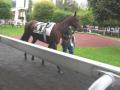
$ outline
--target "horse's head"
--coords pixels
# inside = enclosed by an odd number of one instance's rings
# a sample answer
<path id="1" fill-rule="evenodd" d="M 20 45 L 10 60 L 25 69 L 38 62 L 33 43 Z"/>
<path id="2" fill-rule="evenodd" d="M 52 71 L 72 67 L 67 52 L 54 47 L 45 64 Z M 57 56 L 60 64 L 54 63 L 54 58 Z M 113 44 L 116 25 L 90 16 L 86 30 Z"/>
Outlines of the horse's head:
<path id="1" fill-rule="evenodd" d="M 82 30 L 82 28 L 77 17 L 76 18 L 76 13 L 75 11 L 74 15 L 69 17 L 70 21 L 70 25 L 74 27 L 76 30 L 81 32 Z"/>

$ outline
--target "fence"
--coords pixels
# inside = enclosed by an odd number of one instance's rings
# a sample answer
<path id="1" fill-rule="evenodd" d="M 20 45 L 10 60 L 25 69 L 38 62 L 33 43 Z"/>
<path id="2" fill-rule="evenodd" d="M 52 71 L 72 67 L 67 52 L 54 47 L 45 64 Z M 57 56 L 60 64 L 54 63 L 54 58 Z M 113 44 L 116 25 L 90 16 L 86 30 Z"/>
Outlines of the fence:
<path id="1" fill-rule="evenodd" d="M 96 29 L 92 29 L 92 32 L 101 34 L 106 35 L 115 36 L 120 37 L 120 28 L 107 28 L 100 30 L 99 31 L 98 27 L 94 28 Z"/>
<path id="2" fill-rule="evenodd" d="M 15 48 L 30 54 L 45 60 L 54 64 L 55 64 L 65 67 L 70 68 L 72 70 L 82 73 L 91 77 L 99 77 L 99 79 L 94 82 L 88 89 L 89 90 L 104 90 L 108 87 L 111 86 L 120 85 L 120 68 L 118 67 L 113 66 L 106 64 L 91 60 L 86 58 L 80 57 L 73 55 L 72 55 L 58 51 L 44 47 L 36 45 L 26 42 L 12 38 L 1 35 L 0 36 L 0 42 L 8 45 Z"/>

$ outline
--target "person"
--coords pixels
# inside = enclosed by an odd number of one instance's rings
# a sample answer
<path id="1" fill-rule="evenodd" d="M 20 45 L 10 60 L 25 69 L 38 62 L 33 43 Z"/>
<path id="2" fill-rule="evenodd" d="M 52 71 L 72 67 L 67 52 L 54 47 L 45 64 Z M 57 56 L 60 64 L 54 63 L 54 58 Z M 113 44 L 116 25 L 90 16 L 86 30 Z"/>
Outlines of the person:
<path id="1" fill-rule="evenodd" d="M 91 33 L 93 29 L 93 27 L 90 23 L 88 26 L 88 32 Z"/>
<path id="2" fill-rule="evenodd" d="M 83 30 L 84 32 L 88 32 L 88 29 L 86 25 L 83 25 Z"/>
<path id="3" fill-rule="evenodd" d="M 70 54 L 74 54 L 75 40 L 74 35 L 73 37 L 73 33 L 69 32 L 71 30 L 68 31 L 63 34 L 62 41 L 61 45 L 62 45 L 63 52 L 67 53 L 68 50 Z"/>

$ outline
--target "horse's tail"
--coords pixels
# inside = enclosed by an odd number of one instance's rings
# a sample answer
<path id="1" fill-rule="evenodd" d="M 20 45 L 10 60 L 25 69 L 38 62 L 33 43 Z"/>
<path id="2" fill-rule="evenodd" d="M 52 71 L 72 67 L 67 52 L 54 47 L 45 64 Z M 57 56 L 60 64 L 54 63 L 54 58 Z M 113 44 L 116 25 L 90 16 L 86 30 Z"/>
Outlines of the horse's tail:
<path id="1" fill-rule="evenodd" d="M 26 41 L 28 41 L 30 37 L 30 34 L 27 34 L 25 31 L 21 38 L 21 40 Z"/>
<path id="2" fill-rule="evenodd" d="M 24 28 L 24 32 L 21 38 L 21 40 L 26 41 L 28 41 L 31 35 L 29 31 L 29 29 L 27 25 L 27 23 Z"/>

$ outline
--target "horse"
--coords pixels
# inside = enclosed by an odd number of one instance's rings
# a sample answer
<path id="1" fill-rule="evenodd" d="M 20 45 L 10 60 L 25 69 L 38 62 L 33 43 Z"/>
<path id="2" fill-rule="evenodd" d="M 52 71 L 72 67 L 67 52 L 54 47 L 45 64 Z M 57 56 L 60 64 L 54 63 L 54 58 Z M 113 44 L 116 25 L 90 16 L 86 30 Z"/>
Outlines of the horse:
<path id="1" fill-rule="evenodd" d="M 25 24 L 24 31 L 23 36 L 22 34 L 21 40 L 25 41 L 29 42 L 28 41 L 31 35 L 33 38 L 33 39 L 31 43 L 35 43 L 38 39 L 39 40 L 48 44 L 48 48 L 51 48 L 57 50 L 57 45 L 60 41 L 60 40 L 65 32 L 68 31 L 70 26 L 74 27 L 76 30 L 77 31 L 81 31 L 82 29 L 78 19 L 77 20 L 76 12 L 73 14 L 75 15 L 69 16 L 62 21 L 58 23 L 55 24 L 52 29 L 50 33 L 50 36 L 46 36 L 46 40 L 44 40 L 44 35 L 40 34 L 34 33 L 34 29 L 37 23 L 39 23 L 39 21 L 33 20 Z M 60 72 L 60 68 L 61 67 L 57 66 L 58 70 L 58 72 Z M 27 56 L 25 52 L 24 57 L 25 55 L 25 59 L 27 59 Z M 32 60 L 34 60 L 34 56 L 32 56 Z M 44 60 L 42 60 L 42 64 L 44 64 Z"/>

